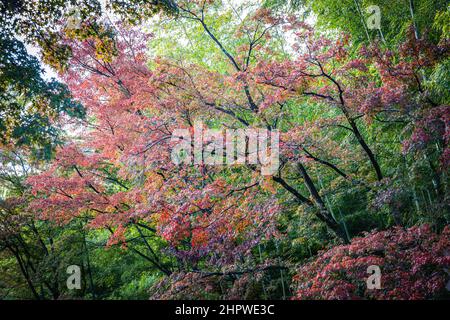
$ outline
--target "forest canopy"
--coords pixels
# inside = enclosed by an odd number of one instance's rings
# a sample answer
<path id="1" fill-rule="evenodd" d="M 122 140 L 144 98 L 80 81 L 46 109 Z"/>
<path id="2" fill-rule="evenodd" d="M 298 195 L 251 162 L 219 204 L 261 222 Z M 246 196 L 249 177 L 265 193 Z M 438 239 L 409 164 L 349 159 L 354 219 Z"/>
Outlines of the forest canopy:
<path id="1" fill-rule="evenodd" d="M 76 0 L 70 1 L 1 1 L 0 74 L 0 299 L 449 299 L 450 242 L 448 176 L 450 149 L 449 6 L 445 0 L 372 1 L 196 0 L 118 1 Z M 381 284 L 369 285 L 370 270 L 381 271 Z M 54 78 L 44 71 L 44 65 L 54 71 Z"/>

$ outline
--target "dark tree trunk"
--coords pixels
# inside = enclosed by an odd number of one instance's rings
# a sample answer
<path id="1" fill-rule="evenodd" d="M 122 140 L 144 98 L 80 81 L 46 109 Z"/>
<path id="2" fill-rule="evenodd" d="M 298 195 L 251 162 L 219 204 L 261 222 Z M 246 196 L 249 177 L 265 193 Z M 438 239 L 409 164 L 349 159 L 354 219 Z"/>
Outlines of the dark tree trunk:
<path id="1" fill-rule="evenodd" d="M 314 183 L 302 163 L 298 163 L 297 166 L 313 199 L 319 211 L 316 215 L 322 221 L 340 238 L 345 242 L 348 243 L 349 239 L 348 239 L 340 224 L 333 218 L 331 214 L 327 208 L 316 187 Z"/>

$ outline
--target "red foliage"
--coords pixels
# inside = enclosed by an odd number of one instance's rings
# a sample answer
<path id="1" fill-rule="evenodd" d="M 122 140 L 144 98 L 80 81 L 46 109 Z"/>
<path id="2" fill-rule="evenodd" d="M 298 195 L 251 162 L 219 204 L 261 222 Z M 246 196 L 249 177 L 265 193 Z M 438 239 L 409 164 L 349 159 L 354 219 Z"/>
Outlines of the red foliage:
<path id="1" fill-rule="evenodd" d="M 281 137 L 281 152 L 286 168 L 299 162 L 310 164 L 318 161 L 311 155 L 320 153 L 332 162 L 345 164 L 359 157 L 360 150 L 345 149 L 328 137 L 326 127 L 353 125 L 349 131 L 357 133 L 355 119 L 395 108 L 402 110 L 412 108 L 409 92 L 419 65 L 402 61 L 396 65 L 390 53 L 373 50 L 350 59 L 348 36 L 335 41 L 317 35 L 312 28 L 293 18 L 284 21 L 270 17 L 267 11 L 261 11 L 255 16 L 270 25 L 280 24 L 297 36 L 293 49 L 298 52 L 291 58 L 281 58 L 275 54 L 266 53 L 262 40 L 252 51 L 256 63 L 237 58 L 227 75 L 190 63 L 186 64 L 155 58 L 152 70 L 146 66 L 145 45 L 149 36 L 132 29 L 122 28 L 116 31 L 113 56 L 98 55 L 102 48 L 94 37 L 67 39 L 73 53 L 69 69 L 63 76 L 73 95 L 86 107 L 89 121 L 80 134 L 79 140 L 60 149 L 50 169 L 28 180 L 36 197 L 31 204 L 30 210 L 39 217 L 65 223 L 85 214 L 90 220 L 89 227 L 107 229 L 111 234 L 110 244 L 124 243 L 127 229 L 138 221 L 148 223 L 179 257 L 197 262 L 200 258 L 213 255 L 212 264 L 229 262 L 248 253 L 257 242 L 277 235 L 275 219 L 282 205 L 276 195 L 275 182 L 262 177 L 250 167 L 242 166 L 232 174 L 220 166 L 178 166 L 171 161 L 171 141 L 173 129 L 187 129 L 192 133 L 194 120 L 211 119 L 238 128 L 250 128 L 262 125 L 275 128 L 287 111 L 282 106 L 292 99 L 319 100 L 334 110 L 338 107 L 342 113 L 330 119 L 321 119 L 289 124 Z M 443 108 L 422 125 L 429 127 L 437 117 L 448 122 L 448 114 Z M 405 55 L 421 55 L 421 46 L 407 51 L 405 46 Z M 374 63 L 382 83 L 368 71 Z M 444 131 L 441 126 L 434 135 L 441 136 Z M 295 196 L 308 204 L 307 198 Z M 417 134 L 419 141 L 424 135 Z"/>
<path id="2" fill-rule="evenodd" d="M 445 269 L 450 266 L 450 227 L 446 227 L 441 234 L 434 233 L 428 225 L 413 227 L 409 229 L 396 228 L 380 232 L 372 232 L 360 238 L 356 238 L 348 245 L 337 246 L 322 252 L 310 262 L 302 266 L 294 277 L 295 289 L 296 293 L 294 299 L 428 299 L 438 297 L 445 289 L 446 284 L 449 279 Z M 367 289 L 366 280 L 369 275 L 366 268 L 371 265 L 378 265 L 381 270 L 381 289 Z"/>

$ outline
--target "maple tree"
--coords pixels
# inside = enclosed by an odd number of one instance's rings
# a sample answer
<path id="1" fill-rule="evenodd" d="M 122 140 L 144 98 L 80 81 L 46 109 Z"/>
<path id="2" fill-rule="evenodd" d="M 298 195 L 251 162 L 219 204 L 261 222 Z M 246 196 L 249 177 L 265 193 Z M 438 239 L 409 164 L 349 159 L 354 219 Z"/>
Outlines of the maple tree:
<path id="1" fill-rule="evenodd" d="M 324 34 L 295 15 L 249 5 L 228 9 L 217 1 L 177 1 L 177 15 L 167 27 L 186 38 L 189 45 L 173 44 L 173 39 L 158 38 L 158 32 L 143 32 L 141 27 L 103 21 L 84 23 L 77 30 L 61 28 L 57 42 L 72 51 L 60 75 L 72 95 L 86 110 L 86 118 L 64 145 L 58 147 L 54 158 L 43 171 L 26 178 L 27 209 L 36 219 L 63 228 L 77 224 L 79 229 L 103 239 L 107 248 L 130 252 L 145 260 L 160 278 L 152 289 L 154 298 L 224 298 L 286 296 L 290 280 L 285 280 L 293 265 L 283 257 L 299 255 L 294 261 L 301 263 L 327 244 L 338 245 L 315 257 L 316 261 L 301 265 L 293 280 L 296 298 L 433 298 L 442 287 L 448 262 L 443 251 L 448 243 L 448 221 L 446 179 L 449 157 L 449 102 L 437 91 L 429 88 L 429 80 L 448 59 L 448 41 L 415 38 L 413 28 L 395 51 L 377 42 L 356 47 L 349 34 Z M 262 163 L 208 165 L 204 163 L 174 163 L 172 152 L 181 139 L 172 134 L 180 129 L 195 135 L 200 123 L 201 129 L 231 130 L 264 128 L 269 132 L 280 131 L 280 165 L 273 175 L 261 174 Z M 393 287 L 372 295 L 360 292 L 354 283 L 362 279 L 366 262 L 388 268 L 392 274 L 399 271 L 405 283 L 414 283 L 409 291 L 395 293 Z M 333 260 L 349 263 L 341 268 L 351 280 L 315 276 Z M 386 251 L 383 262 L 376 255 L 376 243 L 402 246 L 403 240 L 408 249 Z M 416 232 L 435 255 L 430 261 L 423 249 L 413 244 Z M 432 288 L 426 285 L 429 274 L 425 263 L 438 272 Z M 427 226 L 416 226 L 403 232 L 399 227 L 410 226 L 428 221 L 437 231 L 433 234 Z M 400 272 L 402 258 L 406 258 L 414 272 Z M 206 152 L 212 139 L 204 134 L 202 152 Z M 390 227 L 397 227 L 353 238 L 362 232 Z M 318 290 L 323 281 L 335 290 Z M 344 253 L 356 247 L 357 258 Z M 418 193 L 428 191 L 428 199 Z"/>

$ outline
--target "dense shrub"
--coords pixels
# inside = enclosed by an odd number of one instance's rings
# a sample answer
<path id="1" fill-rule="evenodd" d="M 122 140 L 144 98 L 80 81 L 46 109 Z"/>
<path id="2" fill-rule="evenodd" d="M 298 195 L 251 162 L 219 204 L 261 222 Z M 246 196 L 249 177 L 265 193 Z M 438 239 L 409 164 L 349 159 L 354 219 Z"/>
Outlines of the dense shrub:
<path id="1" fill-rule="evenodd" d="M 450 265 L 450 229 L 448 225 L 440 234 L 434 233 L 428 225 L 424 225 L 405 229 L 397 227 L 386 231 L 368 233 L 364 237 L 356 238 L 348 245 L 341 245 L 322 252 L 311 261 L 301 267 L 293 278 L 295 295 L 293 299 L 419 299 L 442 298 L 449 296 L 445 288 L 449 277 L 447 273 Z M 381 270 L 381 289 L 367 289 L 366 279 L 370 276 L 366 269 L 371 265 L 378 265 Z"/>

